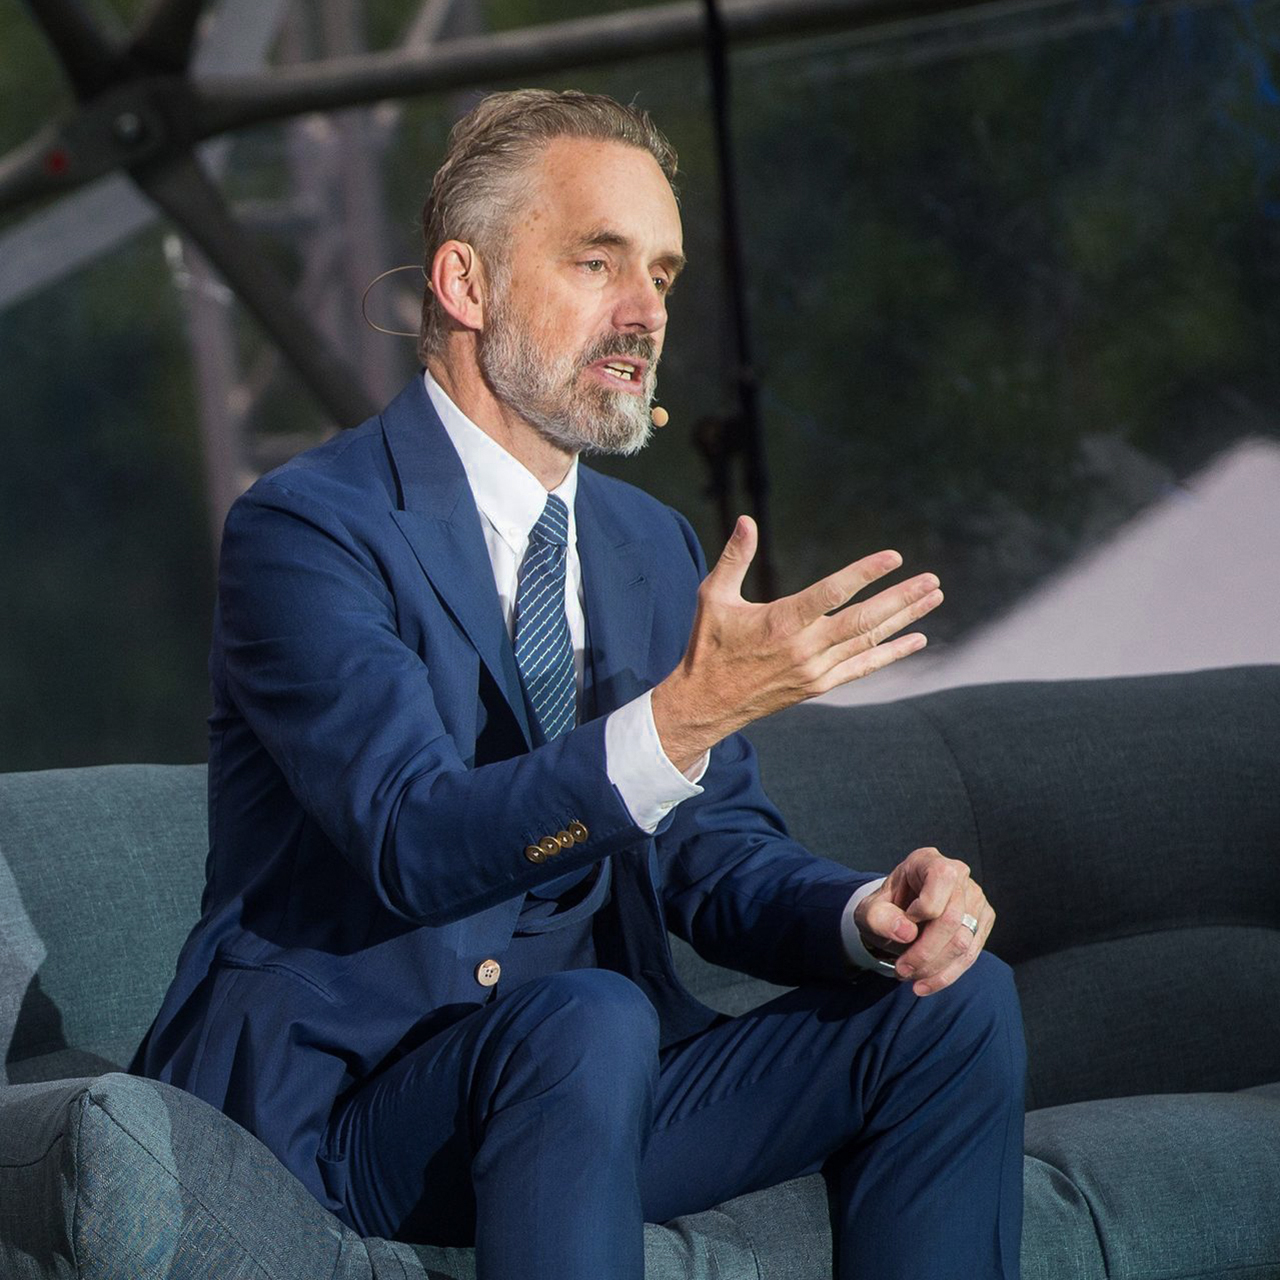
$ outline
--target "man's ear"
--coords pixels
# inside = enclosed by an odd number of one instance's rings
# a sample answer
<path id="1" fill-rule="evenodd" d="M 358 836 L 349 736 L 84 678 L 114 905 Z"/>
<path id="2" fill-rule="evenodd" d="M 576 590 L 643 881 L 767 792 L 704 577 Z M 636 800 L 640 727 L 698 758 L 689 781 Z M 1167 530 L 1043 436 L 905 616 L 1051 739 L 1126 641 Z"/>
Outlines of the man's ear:
<path id="1" fill-rule="evenodd" d="M 473 331 L 482 331 L 485 321 L 485 294 L 483 269 L 478 255 L 471 245 L 458 240 L 449 240 L 439 247 L 433 258 L 430 279 L 430 286 L 437 300 L 448 315 L 462 328 Z"/>

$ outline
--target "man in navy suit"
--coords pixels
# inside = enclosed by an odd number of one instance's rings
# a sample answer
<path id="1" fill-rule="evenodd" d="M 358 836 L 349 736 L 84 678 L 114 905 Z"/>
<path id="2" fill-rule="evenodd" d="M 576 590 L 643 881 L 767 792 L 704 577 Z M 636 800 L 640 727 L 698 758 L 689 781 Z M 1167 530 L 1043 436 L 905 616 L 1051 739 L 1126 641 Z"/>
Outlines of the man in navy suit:
<path id="1" fill-rule="evenodd" d="M 424 301 L 423 372 L 382 414 L 263 478 L 235 505 L 225 528 L 211 664 L 210 853 L 202 914 L 134 1068 L 203 1096 L 259 1136 L 327 1207 L 362 1233 L 476 1246 L 480 1276 L 642 1280 L 642 1227 L 810 1171 L 828 1178 L 839 1277 L 1016 1277 L 1021 1213 L 1022 1040 L 1009 970 L 982 950 L 995 915 L 962 862 L 918 848 L 883 880 L 814 857 L 795 843 L 762 791 L 743 725 L 886 665 L 924 644 L 909 627 L 942 599 L 929 573 L 847 604 L 901 561 L 881 551 L 773 604 L 749 604 L 739 593 L 757 537 L 744 517 L 709 574 L 687 521 L 648 496 L 578 465 L 581 452 L 633 452 L 645 442 L 670 289 L 683 264 L 672 151 L 644 113 L 597 96 L 527 91 L 490 97 L 456 127 L 423 216 L 431 286 Z M 683 991 L 671 968 L 668 928 L 710 958 L 796 989 L 738 1019 L 714 1015 Z"/>

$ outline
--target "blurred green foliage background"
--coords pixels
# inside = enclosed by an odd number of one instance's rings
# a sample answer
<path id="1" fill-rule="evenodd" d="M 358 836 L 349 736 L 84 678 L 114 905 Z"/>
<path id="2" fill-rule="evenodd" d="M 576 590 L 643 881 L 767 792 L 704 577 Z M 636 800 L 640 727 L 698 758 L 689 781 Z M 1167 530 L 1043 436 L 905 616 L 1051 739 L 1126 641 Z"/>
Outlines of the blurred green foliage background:
<path id="1" fill-rule="evenodd" d="M 963 13 L 866 31 L 735 48 L 733 120 L 780 589 L 793 590 L 854 556 L 889 544 L 942 576 L 949 598 L 930 630 L 943 643 L 1005 608 L 1043 575 L 1097 541 L 1241 436 L 1280 433 L 1280 1 L 1163 5 L 1089 1 Z M 215 577 L 193 368 L 169 228 L 159 223 L 73 275 L 0 313 L 0 376 L 5 406 L 0 474 L 0 769 L 203 757 L 207 648 Z M 701 56 L 688 54 L 554 76 L 547 85 L 601 90 L 648 107 L 679 149 L 688 270 L 675 292 L 660 394 L 673 422 L 638 459 L 600 464 L 687 512 L 713 555 L 722 538 L 696 434 L 733 405 L 708 85 Z M 447 94 L 407 102 L 380 156 L 387 266 L 419 261 L 416 215 L 451 122 L 476 94 Z M 19 0 L 0 0 L 0 150 L 18 144 L 70 97 Z M 298 174 L 289 164 L 292 124 L 247 131 L 235 139 L 222 185 L 235 204 L 287 198 Z M 247 429 L 286 450 L 327 430 L 323 416 L 287 369 L 268 366 Z M 474 18 L 489 31 L 638 5 L 486 0 Z M 372 0 L 355 11 L 368 49 L 392 48 L 415 10 L 406 0 Z M 262 253 L 300 274 L 306 228 L 259 226 Z M 262 367 L 263 340 L 251 320 L 234 315 L 240 357 Z M 141 0 L 104 0 L 95 11 L 124 30 L 142 8 Z M 387 338 L 398 377 L 417 368 L 412 341 Z M 299 0 L 291 20 L 304 37 L 312 16 Z"/>

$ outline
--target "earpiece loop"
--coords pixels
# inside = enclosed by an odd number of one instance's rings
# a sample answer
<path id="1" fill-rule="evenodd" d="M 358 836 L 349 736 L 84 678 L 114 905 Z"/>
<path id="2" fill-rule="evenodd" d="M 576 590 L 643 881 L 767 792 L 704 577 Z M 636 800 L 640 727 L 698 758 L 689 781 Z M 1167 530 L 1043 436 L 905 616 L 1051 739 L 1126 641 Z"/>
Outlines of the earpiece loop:
<path id="1" fill-rule="evenodd" d="M 361 300 L 361 313 L 366 324 L 376 331 L 391 336 L 401 336 L 415 338 L 419 336 L 417 331 L 404 331 L 388 329 L 378 324 L 369 317 L 367 310 L 367 299 L 373 288 L 388 276 L 406 271 L 419 271 L 426 280 L 426 272 L 424 267 L 414 264 L 389 269 L 376 276 L 364 290 Z"/>

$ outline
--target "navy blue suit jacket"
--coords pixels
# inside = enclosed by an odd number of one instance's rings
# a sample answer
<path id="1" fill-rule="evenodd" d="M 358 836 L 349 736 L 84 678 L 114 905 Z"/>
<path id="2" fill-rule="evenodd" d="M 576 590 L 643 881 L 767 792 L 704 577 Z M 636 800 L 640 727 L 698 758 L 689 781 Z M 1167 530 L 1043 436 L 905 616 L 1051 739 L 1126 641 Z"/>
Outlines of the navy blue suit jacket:
<path id="1" fill-rule="evenodd" d="M 255 484 L 233 507 L 225 527 L 212 652 L 209 781 L 210 849 L 201 918 L 182 950 L 172 985 L 133 1069 L 180 1086 L 218 1107 L 261 1138 L 326 1205 L 324 1133 L 336 1097 L 492 996 L 476 979 L 476 964 L 508 950 L 526 889 L 583 865 L 613 859 L 612 933 L 600 953 L 650 994 L 669 1041 L 706 1026 L 713 1015 L 684 992 L 672 970 L 667 927 L 710 959 L 780 983 L 840 979 L 846 969 L 837 920 L 849 893 L 868 878 L 811 855 L 793 841 L 762 791 L 750 745 L 736 735 L 714 748 L 700 795 L 681 804 L 652 837 L 636 826 L 606 774 L 603 715 L 661 681 L 682 657 L 704 563 L 687 521 L 640 490 L 581 468 L 575 508 L 598 718 L 532 751 L 525 705 L 476 509 L 464 472 L 418 377 L 380 416 L 295 459 Z M 578 821 L 589 837 L 541 865 L 526 859 L 525 847 Z"/>

